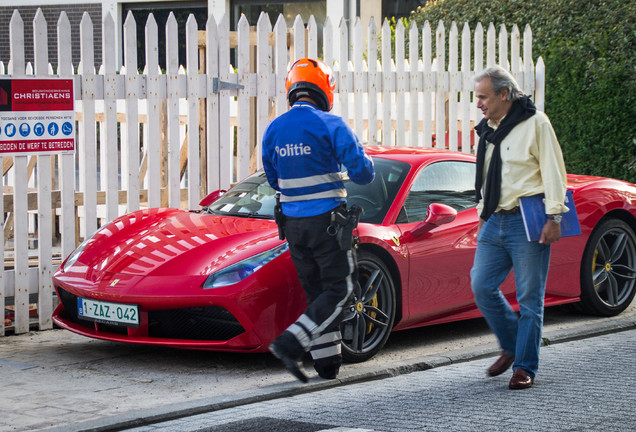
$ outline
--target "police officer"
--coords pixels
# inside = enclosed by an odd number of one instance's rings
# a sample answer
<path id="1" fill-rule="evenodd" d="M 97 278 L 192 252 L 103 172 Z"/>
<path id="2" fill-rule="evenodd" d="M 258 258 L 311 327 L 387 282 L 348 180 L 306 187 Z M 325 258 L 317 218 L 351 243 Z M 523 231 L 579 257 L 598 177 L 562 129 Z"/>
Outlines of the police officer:
<path id="1" fill-rule="evenodd" d="M 299 366 L 305 352 L 310 351 L 317 374 L 326 379 L 335 379 L 342 363 L 340 325 L 343 315 L 343 308 L 349 301 L 357 281 L 357 270 L 354 252 L 351 246 L 341 247 L 336 237 L 327 233 L 335 213 L 342 217 L 346 215 L 346 194 L 340 165 L 346 167 L 349 179 L 359 184 L 369 184 L 375 176 L 373 161 L 365 152 L 354 133 L 342 118 L 329 113 L 332 107 L 335 82 L 331 69 L 320 60 L 304 58 L 294 62 L 286 78 L 286 89 L 291 109 L 271 122 L 263 137 L 262 156 L 264 169 L 271 186 L 279 192 L 284 222 L 283 229 L 300 282 L 307 296 L 308 307 L 299 318 L 272 342 L 269 349 L 295 377 L 304 382 L 308 379 Z"/>

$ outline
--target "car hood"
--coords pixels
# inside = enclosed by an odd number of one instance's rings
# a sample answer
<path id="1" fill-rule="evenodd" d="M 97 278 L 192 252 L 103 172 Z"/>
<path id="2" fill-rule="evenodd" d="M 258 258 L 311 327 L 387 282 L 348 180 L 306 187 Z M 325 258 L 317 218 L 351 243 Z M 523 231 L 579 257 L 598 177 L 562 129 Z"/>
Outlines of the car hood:
<path id="1" fill-rule="evenodd" d="M 104 272 L 142 276 L 163 276 L 179 274 L 185 276 L 206 275 L 254 255 L 272 248 L 281 243 L 278 237 L 275 222 L 271 220 L 212 215 L 175 209 L 151 209 L 132 213 L 121 217 L 101 229 L 89 240 L 75 265 L 88 267 L 87 271 L 100 273 Z"/>

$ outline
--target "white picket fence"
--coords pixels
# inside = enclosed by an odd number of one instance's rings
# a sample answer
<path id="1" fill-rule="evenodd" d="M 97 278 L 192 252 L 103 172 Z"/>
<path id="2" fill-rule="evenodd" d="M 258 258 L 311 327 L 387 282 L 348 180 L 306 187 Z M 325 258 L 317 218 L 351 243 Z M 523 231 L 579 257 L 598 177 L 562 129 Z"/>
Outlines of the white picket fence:
<path id="1" fill-rule="evenodd" d="M 230 32 L 228 18 L 208 18 L 205 32 L 198 32 L 193 15 L 186 23 L 187 65 L 178 65 L 177 22 L 171 14 L 166 26 L 166 69 L 159 69 L 157 25 L 151 15 L 146 23 L 144 73 L 138 73 L 136 24 L 130 14 L 124 24 L 124 65 L 118 69 L 114 44 L 116 27 L 110 14 L 103 19 L 103 47 L 93 47 L 93 25 L 87 13 L 80 24 L 81 62 L 75 68 L 70 59 L 71 31 L 65 12 L 59 16 L 56 35 L 50 35 L 41 10 L 34 17 L 34 64 L 26 64 L 24 53 L 24 23 L 16 10 L 10 22 L 11 59 L 6 66 L 0 61 L 0 77 L 52 76 L 74 79 L 78 133 L 77 155 L 0 156 L 4 170 L 4 199 L 0 203 L 5 229 L 5 253 L 0 259 L 6 270 L 0 274 L 0 310 L 14 309 L 10 321 L 0 320 L 0 336 L 8 329 L 24 334 L 33 324 L 40 330 L 52 328 L 51 314 L 56 301 L 50 276 L 62 257 L 69 255 L 81 238 L 124 213 L 144 207 L 168 206 L 197 209 L 199 200 L 213 190 L 228 187 L 260 167 L 260 139 L 270 119 L 288 110 L 284 85 L 288 64 L 299 57 L 320 57 L 334 68 L 337 83 L 334 112 L 346 118 L 363 142 L 410 146 L 445 147 L 471 153 L 472 128 L 480 115 L 472 100 L 474 73 L 496 63 L 510 69 L 526 93 L 532 95 L 539 109 L 543 110 L 545 70 L 542 60 L 532 62 L 532 32 L 527 26 L 523 34 L 523 53 L 519 29 L 514 25 L 510 34 L 503 25 L 497 34 L 492 22 L 485 33 L 480 23 L 473 31 L 465 24 L 460 35 L 454 22 L 448 32 L 441 21 L 434 33 L 427 22 L 422 29 L 413 24 L 408 30 L 399 21 L 392 48 L 390 26 L 386 20 L 379 30 L 372 19 L 365 28 L 358 18 L 351 33 L 343 20 L 337 27 L 327 19 L 323 26 L 322 54 L 318 52 L 318 27 L 312 15 L 306 26 L 299 15 L 290 29 L 281 14 L 273 27 L 267 14 L 261 14 L 254 31 L 243 15 L 235 32 Z M 48 43 L 56 36 L 59 50 L 55 75 L 48 59 Z M 94 53 L 101 48 L 104 62 L 97 72 L 94 67 Z M 36 304 L 38 323 L 28 316 Z M 229 63 L 233 52 L 236 64 Z M 433 36 L 436 49 L 432 54 Z"/>

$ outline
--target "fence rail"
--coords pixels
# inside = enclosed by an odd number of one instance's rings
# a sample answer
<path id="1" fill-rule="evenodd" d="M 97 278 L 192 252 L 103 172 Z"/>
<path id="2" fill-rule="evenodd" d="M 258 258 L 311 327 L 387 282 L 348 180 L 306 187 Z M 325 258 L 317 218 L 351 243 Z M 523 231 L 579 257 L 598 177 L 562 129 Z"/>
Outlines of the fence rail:
<path id="1" fill-rule="evenodd" d="M 515 25 L 510 33 L 503 25 L 497 32 L 491 22 L 485 32 L 480 23 L 472 30 L 465 24 L 460 33 L 454 22 L 448 30 L 441 21 L 433 32 L 428 22 L 420 29 L 414 23 L 407 29 L 399 21 L 392 44 L 390 24 L 385 20 L 379 29 L 372 19 L 365 28 L 358 18 L 350 32 L 347 23 L 324 22 L 322 41 L 318 40 L 317 25 L 312 15 L 305 24 L 299 15 L 289 28 L 281 14 L 272 27 L 269 15 L 262 13 L 254 29 L 243 15 L 235 32 L 231 32 L 227 16 L 218 21 L 210 15 L 203 33 L 192 15 L 185 24 L 186 66 L 179 65 L 177 23 L 172 13 L 166 25 L 166 69 L 159 68 L 157 23 L 150 14 L 145 29 L 145 65 L 138 65 L 136 24 L 130 13 L 123 24 L 124 64 L 119 68 L 114 43 L 117 28 L 110 13 L 103 18 L 103 47 L 93 45 L 93 24 L 86 13 L 80 23 L 81 62 L 73 66 L 70 56 L 71 27 L 65 13 L 59 16 L 56 34 L 47 34 L 47 23 L 39 10 L 32 23 L 34 35 L 34 63 L 25 63 L 24 22 L 15 10 L 10 23 L 11 57 L 7 65 L 0 61 L 0 77 L 15 78 L 54 76 L 73 79 L 76 100 L 77 150 L 75 155 L 2 156 L 4 197 L 0 202 L 0 214 L 4 214 L 5 252 L 0 258 L 5 271 L 0 274 L 0 306 L 5 319 L 0 322 L 0 336 L 8 330 L 22 334 L 34 326 L 41 330 L 52 328 L 51 314 L 56 301 L 51 278 L 54 267 L 85 237 L 116 217 L 143 207 L 168 206 L 194 209 L 208 192 L 227 188 L 260 167 L 260 140 L 269 121 L 288 109 L 283 81 L 290 61 L 304 57 L 320 57 L 334 68 L 337 84 L 333 111 L 348 120 L 361 141 L 391 146 L 400 145 L 447 148 L 465 152 L 473 152 L 473 126 L 481 117 L 472 100 L 474 74 L 495 63 L 510 69 L 526 93 L 532 95 L 539 109 L 543 110 L 545 73 L 542 59 L 532 63 L 532 30 L 527 26 L 522 35 Z M 48 42 L 56 36 L 58 49 L 57 70 L 53 71 L 48 58 Z M 94 53 L 101 49 L 103 64 L 94 68 Z"/>

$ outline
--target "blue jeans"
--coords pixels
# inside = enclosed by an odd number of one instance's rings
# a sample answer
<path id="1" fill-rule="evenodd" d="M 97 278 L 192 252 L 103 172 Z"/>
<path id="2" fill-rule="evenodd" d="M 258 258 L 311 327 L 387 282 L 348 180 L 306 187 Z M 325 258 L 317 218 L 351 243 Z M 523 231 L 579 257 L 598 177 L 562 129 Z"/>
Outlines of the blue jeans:
<path id="1" fill-rule="evenodd" d="M 534 378 L 538 369 L 539 351 L 542 335 L 543 316 L 545 289 L 550 257 L 550 246 L 528 241 L 525 232 L 522 217 L 519 213 L 504 215 L 494 213 L 482 226 L 477 241 L 477 248 L 471 274 L 472 288 L 477 305 L 498 340 L 501 347 L 507 354 L 515 356 L 512 370 L 521 368 Z M 519 316 L 514 312 L 500 290 L 500 286 L 504 281 L 512 268 L 516 282 L 516 296 L 520 307 Z"/>

